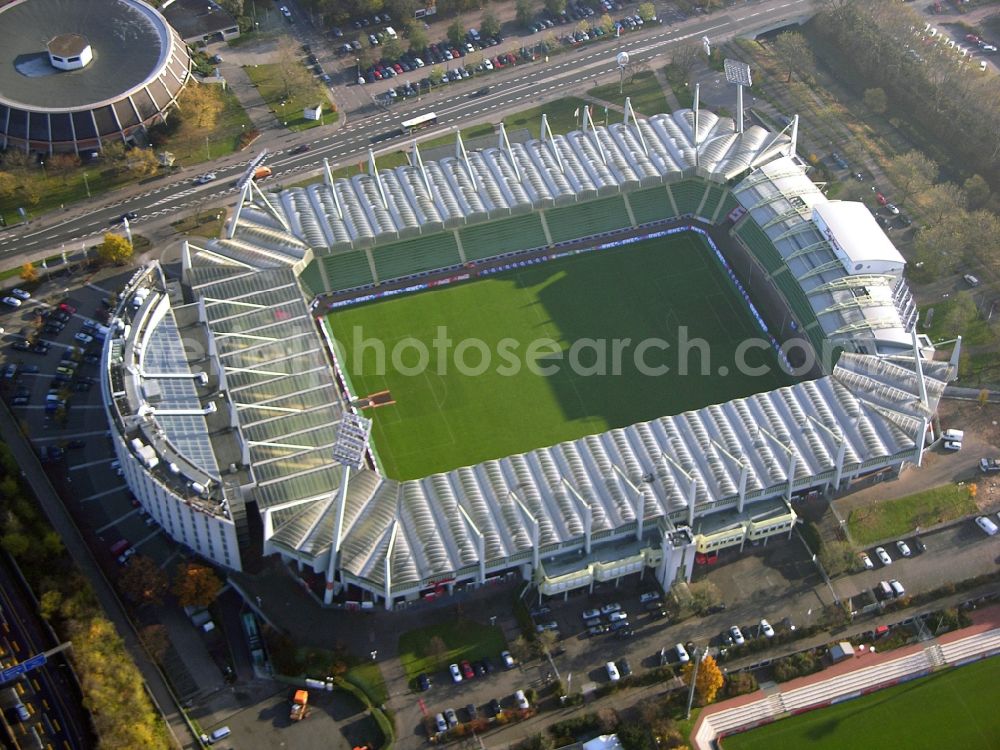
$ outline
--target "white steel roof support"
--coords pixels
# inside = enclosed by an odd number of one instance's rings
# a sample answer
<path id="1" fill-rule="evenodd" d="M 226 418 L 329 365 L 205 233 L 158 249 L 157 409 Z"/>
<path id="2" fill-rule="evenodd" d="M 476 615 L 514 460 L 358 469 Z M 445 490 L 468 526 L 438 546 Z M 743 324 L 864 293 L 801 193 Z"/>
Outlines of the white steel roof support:
<path id="1" fill-rule="evenodd" d="M 700 110 L 700 84 L 696 83 L 693 103 L 694 123 L 693 143 L 695 154 L 695 167 L 700 166 L 699 159 L 699 132 Z"/>
<path id="2" fill-rule="evenodd" d="M 460 131 L 456 131 L 456 158 L 460 159 L 471 182 L 474 190 L 478 193 L 479 191 L 478 181 L 470 162 L 468 156 Z"/>
<path id="3" fill-rule="evenodd" d="M 541 140 L 543 144 L 549 146 L 559 166 L 561 173 L 566 174 L 566 168 L 562 160 L 558 149 L 555 144 L 555 140 L 548 122 L 547 115 L 543 113 L 541 125 Z"/>
<path id="4" fill-rule="evenodd" d="M 593 515 L 592 508 L 582 497 L 572 485 L 567 481 L 565 477 L 560 477 L 563 485 L 569 490 L 571 498 L 575 500 L 581 509 L 583 517 L 585 534 L 584 545 L 585 552 L 589 554 L 591 550 Z"/>
<path id="5" fill-rule="evenodd" d="M 635 513 L 637 522 L 636 535 L 636 540 L 641 540 L 643 532 L 644 520 L 646 507 L 645 498 L 645 494 L 625 475 L 617 464 L 612 465 L 614 471 L 618 476 L 635 494 L 636 499 L 633 505 L 633 512 Z"/>
<path id="6" fill-rule="evenodd" d="M 630 119 L 634 127 L 632 131 L 636 136 L 640 144 L 645 155 L 649 157 L 649 150 L 637 121 L 633 107 L 632 108 L 630 97 L 626 97 L 624 109 L 624 113 L 623 122 L 627 127 Z"/>
<path id="7" fill-rule="evenodd" d="M 410 163 L 419 170 L 429 197 L 433 196 L 434 192 L 431 188 L 428 176 L 420 154 L 418 145 L 416 140 L 413 140 L 412 149 L 410 156 Z"/>
<path id="8" fill-rule="evenodd" d="M 504 124 L 501 120 L 499 124 L 498 137 L 498 146 L 506 155 L 518 180 L 521 181 L 522 177 L 517 161 L 514 157 Z"/>
<path id="9" fill-rule="evenodd" d="M 539 523 L 513 490 L 508 490 L 508 498 L 513 500 L 520 509 L 530 529 L 532 545 L 533 575 L 537 574 L 540 562 L 540 534 Z"/>

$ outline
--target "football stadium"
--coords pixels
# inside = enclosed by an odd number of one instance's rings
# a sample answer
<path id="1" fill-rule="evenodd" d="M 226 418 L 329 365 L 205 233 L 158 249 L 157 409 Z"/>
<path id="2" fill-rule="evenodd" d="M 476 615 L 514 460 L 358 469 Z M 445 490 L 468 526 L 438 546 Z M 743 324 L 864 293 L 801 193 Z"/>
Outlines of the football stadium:
<path id="1" fill-rule="evenodd" d="M 935 360 L 931 343 L 915 333 L 916 309 L 903 277 L 905 261 L 862 204 L 828 200 L 796 154 L 798 118 L 776 133 L 695 107 L 640 120 L 627 104 L 622 122 L 596 127 L 586 112 L 580 130 L 554 135 L 543 118 L 538 133 L 507 134 L 499 124 L 494 146 L 468 150 L 457 134 L 454 156 L 425 161 L 415 141 L 404 166 L 381 170 L 372 155 L 365 172 L 294 187 L 255 184 L 252 161 L 222 238 L 184 247 L 182 280 L 170 281 L 155 262 L 135 273 L 121 297 L 105 348 L 105 401 L 125 479 L 141 503 L 174 539 L 219 565 L 240 571 L 273 554 L 325 581 L 325 598 L 392 608 L 510 579 L 530 582 L 541 596 L 562 595 L 649 569 L 665 588 L 691 576 L 697 554 L 792 533 L 799 499 L 921 462 L 924 448 L 936 435 L 935 409 L 957 360 Z"/>

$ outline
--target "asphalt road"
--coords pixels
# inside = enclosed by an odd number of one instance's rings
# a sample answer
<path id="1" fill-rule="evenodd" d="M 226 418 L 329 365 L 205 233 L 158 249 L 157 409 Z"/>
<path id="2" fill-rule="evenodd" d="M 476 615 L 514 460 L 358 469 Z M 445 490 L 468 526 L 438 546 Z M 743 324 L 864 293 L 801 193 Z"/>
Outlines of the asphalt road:
<path id="1" fill-rule="evenodd" d="M 31 671 L 19 679 L 3 684 L 2 688 L 15 687 L 30 714 L 28 721 L 20 721 L 8 710 L 1 720 L 9 726 L 9 731 L 20 747 L 32 747 L 36 736 L 50 747 L 68 750 L 88 747 L 90 740 L 85 728 L 88 718 L 79 708 L 79 692 L 70 682 L 67 666 L 63 654 L 55 654 L 46 665 Z M 3 654 L 0 661 L 5 668 L 21 662 L 55 646 L 39 618 L 33 604 L 26 600 L 26 595 L 11 569 L 5 563 L 0 565 L 0 648 Z M 77 707 L 73 711 L 68 706 Z"/>
<path id="2" fill-rule="evenodd" d="M 626 50 L 634 61 L 668 61 L 671 45 L 706 36 L 717 42 L 806 14 L 814 7 L 814 0 L 793 0 L 749 6 L 724 14 L 696 18 L 675 27 L 659 26 L 649 31 L 623 37 L 619 46 L 586 47 L 554 57 L 551 63 L 536 63 L 517 67 L 503 79 L 491 79 L 493 92 L 475 98 L 469 95 L 483 85 L 481 81 L 450 85 L 439 93 L 400 104 L 391 109 L 351 123 L 309 143 L 310 151 L 292 155 L 293 144 L 271 148 L 267 163 L 273 170 L 271 181 L 276 182 L 319 170 L 325 158 L 333 167 L 355 164 L 365 158 L 369 148 L 390 152 L 411 141 L 398 133 L 402 121 L 433 110 L 438 116 L 438 128 L 422 132 L 421 139 L 436 138 L 461 125 L 496 119 L 504 112 L 520 109 L 565 96 L 570 89 L 616 72 L 615 54 Z M 69 212 L 65 218 L 55 214 L 9 230 L 0 237 L 0 263 L 16 264 L 16 257 L 50 249 L 76 250 L 86 239 L 103 233 L 120 215 L 134 210 L 139 215 L 132 226 L 140 234 L 144 223 L 186 210 L 224 204 L 236 194 L 232 182 L 242 174 L 249 159 L 238 154 L 213 166 L 207 164 L 183 172 L 181 178 L 167 178 L 131 188 L 134 194 L 95 200 L 92 210 Z M 199 186 L 192 181 L 197 175 L 211 169 L 218 175 L 216 181 Z M 282 145 L 295 136 L 289 134 L 281 141 Z"/>

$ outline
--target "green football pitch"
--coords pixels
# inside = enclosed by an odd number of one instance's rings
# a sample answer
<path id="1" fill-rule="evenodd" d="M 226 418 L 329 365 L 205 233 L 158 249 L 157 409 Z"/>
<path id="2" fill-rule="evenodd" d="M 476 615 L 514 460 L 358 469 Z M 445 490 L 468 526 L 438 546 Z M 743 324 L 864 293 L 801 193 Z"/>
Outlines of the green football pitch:
<path id="1" fill-rule="evenodd" d="M 410 479 L 732 399 L 788 384 L 773 351 L 763 346 L 746 348 L 742 361 L 764 374 L 748 374 L 736 365 L 738 344 L 761 334 L 739 294 L 703 239 L 694 234 L 684 234 L 534 265 L 474 281 L 344 309 L 329 316 L 342 367 L 359 397 L 387 390 L 396 403 L 365 411 L 374 420 L 373 443 L 387 477 Z"/>
<path id="2" fill-rule="evenodd" d="M 917 750 L 939 750 L 943 748 L 1000 748 L 1000 712 L 996 712 L 997 686 L 1000 682 L 1000 657 L 989 659 L 893 687 L 853 700 L 786 719 L 724 739 L 724 750 L 774 750 L 778 748 L 808 748 L 812 750 L 841 750 L 852 747 Z"/>

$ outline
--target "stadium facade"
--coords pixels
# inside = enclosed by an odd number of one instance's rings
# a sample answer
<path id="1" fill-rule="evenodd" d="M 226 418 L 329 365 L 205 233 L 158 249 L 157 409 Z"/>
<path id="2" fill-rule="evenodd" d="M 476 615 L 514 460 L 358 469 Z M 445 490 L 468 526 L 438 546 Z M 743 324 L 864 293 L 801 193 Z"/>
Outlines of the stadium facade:
<path id="1" fill-rule="evenodd" d="M 16 0 L 0 8 L 0 149 L 14 148 L 42 153 L 99 151 L 107 141 L 131 142 L 150 125 L 163 121 L 189 79 L 191 63 L 185 43 L 157 10 L 140 0 Z"/>
<path id="2" fill-rule="evenodd" d="M 955 367 L 932 359 L 933 348 L 913 331 L 917 316 L 903 278 L 904 261 L 862 205 L 825 199 L 795 155 L 797 119 L 781 134 L 755 126 L 744 130 L 696 108 L 638 120 L 627 111 L 624 122 L 554 136 L 543 122 L 541 138 L 513 144 L 501 129 L 496 147 L 467 153 L 459 137 L 454 157 L 424 162 L 415 144 L 410 165 L 363 174 L 270 193 L 247 181 L 224 238 L 184 248 L 182 282 L 169 282 L 155 263 L 137 273 L 120 298 L 113 335 L 105 342 L 105 402 L 127 483 L 169 536 L 218 564 L 238 570 L 248 558 L 275 554 L 326 577 L 327 602 L 337 593 L 390 606 L 516 577 L 534 583 L 541 595 L 555 595 L 650 569 L 664 586 L 690 578 L 697 554 L 792 533 L 797 498 L 920 462 L 939 399 Z M 756 273 L 812 347 L 838 351 L 836 364 L 819 359 L 814 377 L 796 385 L 418 479 L 401 482 L 382 475 L 373 451 L 362 468 L 347 467 L 333 458 L 340 425 L 367 395 L 353 393 L 317 314 L 345 299 L 369 299 L 400 285 L 416 291 L 435 270 L 435 284 L 474 276 L 482 262 L 541 253 L 552 258 L 580 243 L 599 244 L 684 228 L 701 232 L 717 252 L 735 284 Z"/>

